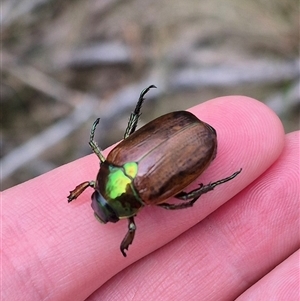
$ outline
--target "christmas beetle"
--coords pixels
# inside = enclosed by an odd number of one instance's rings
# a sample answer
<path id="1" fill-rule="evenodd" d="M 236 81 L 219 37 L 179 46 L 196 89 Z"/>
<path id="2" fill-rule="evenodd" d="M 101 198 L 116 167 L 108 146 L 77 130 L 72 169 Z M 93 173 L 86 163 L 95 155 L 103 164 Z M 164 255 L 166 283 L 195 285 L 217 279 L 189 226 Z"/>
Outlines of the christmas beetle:
<path id="1" fill-rule="evenodd" d="M 199 188 L 184 193 L 184 188 L 198 178 L 209 165 L 216 156 L 217 150 L 217 135 L 214 128 L 187 111 L 177 111 L 166 114 L 150 122 L 135 132 L 145 94 L 152 88 L 157 88 L 152 85 L 142 91 L 135 109 L 131 114 L 124 136 L 124 140 L 117 145 L 105 158 L 94 139 L 94 134 L 100 119 L 96 120 L 91 129 L 89 144 L 92 150 L 98 157 L 100 161 L 100 168 L 96 180 L 84 182 L 71 191 L 68 197 L 68 202 L 74 200 L 88 187 L 92 187 L 94 191 L 91 197 L 95 217 L 102 223 L 111 222 L 115 223 L 122 219 L 128 219 L 128 231 L 120 245 L 120 249 L 124 257 L 127 257 L 125 252 L 133 241 L 136 229 L 134 217 L 145 205 L 156 205 L 166 209 L 181 209 L 191 207 L 201 195 L 212 190 L 217 186 L 233 179 L 240 173 L 241 169 L 228 177 L 206 185 L 200 184 Z M 170 204 L 165 201 L 172 196 L 183 201 L 177 204 Z"/>

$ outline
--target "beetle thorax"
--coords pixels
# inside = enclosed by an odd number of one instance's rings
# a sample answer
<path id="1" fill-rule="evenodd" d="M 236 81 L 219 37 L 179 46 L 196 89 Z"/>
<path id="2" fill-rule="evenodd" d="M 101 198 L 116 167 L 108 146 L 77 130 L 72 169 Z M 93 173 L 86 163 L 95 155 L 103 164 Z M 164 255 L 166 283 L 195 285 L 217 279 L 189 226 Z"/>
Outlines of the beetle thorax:
<path id="1" fill-rule="evenodd" d="M 135 215 L 144 204 L 141 200 L 133 185 L 133 181 L 137 173 L 138 169 L 138 164 L 135 162 L 129 162 L 120 167 L 109 163 L 106 161 L 101 164 L 101 167 L 97 177 L 97 186 L 96 188 L 99 192 L 106 200 L 116 213 L 119 218 L 126 218 Z"/>

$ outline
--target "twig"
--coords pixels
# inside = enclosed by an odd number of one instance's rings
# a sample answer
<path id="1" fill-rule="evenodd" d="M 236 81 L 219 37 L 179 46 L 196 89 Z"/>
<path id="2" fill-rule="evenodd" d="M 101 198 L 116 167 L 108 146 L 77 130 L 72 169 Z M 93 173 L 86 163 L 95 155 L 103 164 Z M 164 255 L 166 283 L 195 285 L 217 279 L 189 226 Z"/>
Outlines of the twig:
<path id="1" fill-rule="evenodd" d="M 7 1 L 2 3 L 1 6 L 1 13 L 2 17 L 0 23 L 3 26 L 8 26 L 14 22 L 14 21 L 31 12 L 36 8 L 41 5 L 45 4 L 46 3 L 51 1 L 47 0 L 24 0 L 20 1 L 10 0 L 12 1 Z"/>
<path id="2" fill-rule="evenodd" d="M 147 80 L 130 86 L 123 89 L 108 101 L 107 102 L 99 101 L 96 102 L 92 96 L 80 93 L 83 100 L 75 107 L 72 113 L 62 120 L 51 126 L 47 129 L 19 147 L 16 148 L 7 155 L 1 159 L 0 163 L 1 167 L 1 182 L 8 177 L 15 171 L 29 162 L 51 147 L 58 143 L 78 128 L 92 116 L 97 115 L 97 111 L 106 113 L 101 116 L 101 122 L 103 127 L 107 126 L 110 122 L 125 111 L 133 107 L 141 90 L 148 85 L 151 77 L 151 75 Z M 163 93 L 163 89 L 157 90 L 147 96 L 148 100 L 152 99 L 159 94 Z"/>
<path id="3" fill-rule="evenodd" d="M 276 83 L 297 78 L 300 74 L 300 60 L 293 60 L 295 61 L 277 63 L 273 61 L 264 61 L 246 62 L 237 66 L 229 66 L 205 67 L 201 68 L 201 66 L 190 68 L 192 67 L 185 68 L 179 71 L 174 72 L 170 85 L 175 89 L 181 90 L 181 89 L 205 87 L 209 87 L 213 86 L 218 87 L 231 87 L 243 84 L 253 83 L 262 85 L 265 84 Z"/>

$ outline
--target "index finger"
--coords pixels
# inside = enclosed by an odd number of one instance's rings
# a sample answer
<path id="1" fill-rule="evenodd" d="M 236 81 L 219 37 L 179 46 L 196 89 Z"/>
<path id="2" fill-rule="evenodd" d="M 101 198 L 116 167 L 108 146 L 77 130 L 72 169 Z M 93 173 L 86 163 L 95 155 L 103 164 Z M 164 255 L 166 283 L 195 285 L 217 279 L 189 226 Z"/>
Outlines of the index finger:
<path id="1" fill-rule="evenodd" d="M 37 292 L 39 297 L 52 295 L 54 300 L 83 300 L 110 278 L 128 265 L 167 243 L 191 227 L 231 198 L 261 174 L 277 159 L 283 148 L 284 134 L 281 122 L 275 114 L 263 104 L 250 98 L 239 96 L 230 96 L 212 100 L 190 109 L 197 117 L 213 126 L 218 134 L 218 155 L 211 165 L 189 189 L 195 187 L 200 183 L 208 183 L 229 175 L 243 167 L 243 171 L 235 180 L 220 186 L 209 194 L 202 196 L 193 208 L 171 212 L 158 208 L 145 208 L 136 219 L 138 229 L 134 244 L 131 246 L 129 256 L 125 260 L 119 250 L 119 244 L 127 230 L 126 220 L 113 224 L 100 225 L 94 218 L 89 204 L 91 191 L 85 191 L 75 203 L 68 204 L 66 198 L 68 192 L 81 182 L 95 179 L 99 166 L 99 159 L 94 155 L 88 156 L 54 170 L 37 178 L 8 190 L 3 195 L 3 222 L 4 252 L 7 259 L 3 268 L 6 281 L 12 295 L 22 291 L 22 300 L 33 300 Z M 35 284 L 30 292 L 24 285 L 29 278 Z M 28 297 L 24 295 L 24 291 L 28 292 Z"/>

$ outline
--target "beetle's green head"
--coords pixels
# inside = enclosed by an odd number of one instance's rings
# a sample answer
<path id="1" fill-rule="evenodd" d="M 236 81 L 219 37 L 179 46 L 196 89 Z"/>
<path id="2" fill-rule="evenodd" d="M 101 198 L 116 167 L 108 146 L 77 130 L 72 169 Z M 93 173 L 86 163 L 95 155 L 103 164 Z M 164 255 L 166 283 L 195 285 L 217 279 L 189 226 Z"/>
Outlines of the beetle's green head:
<path id="1" fill-rule="evenodd" d="M 103 162 L 97 177 L 97 187 L 92 196 L 92 207 L 98 220 L 104 223 L 111 222 L 116 222 L 120 219 L 134 216 L 137 212 L 144 204 L 140 199 L 134 188 L 133 181 L 137 173 L 138 165 L 136 162 L 128 162 L 121 167 L 117 167 L 109 163 Z"/>

